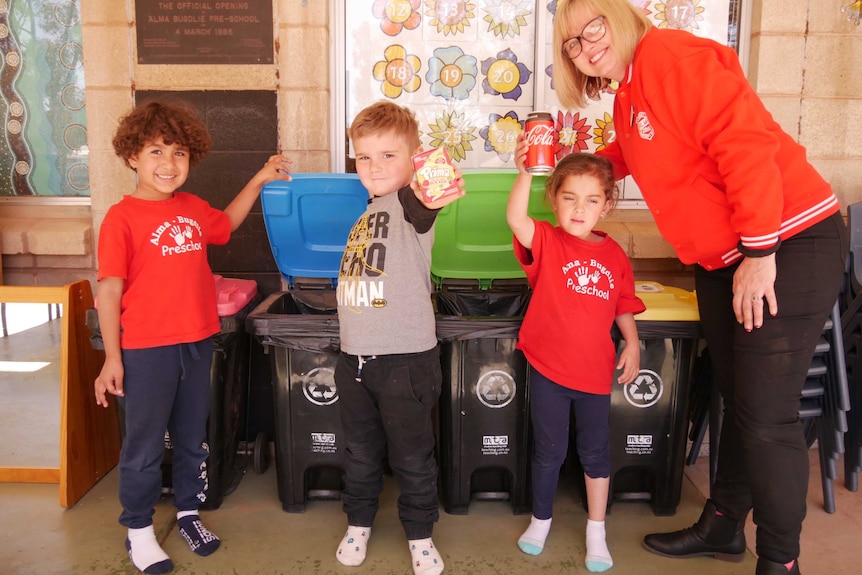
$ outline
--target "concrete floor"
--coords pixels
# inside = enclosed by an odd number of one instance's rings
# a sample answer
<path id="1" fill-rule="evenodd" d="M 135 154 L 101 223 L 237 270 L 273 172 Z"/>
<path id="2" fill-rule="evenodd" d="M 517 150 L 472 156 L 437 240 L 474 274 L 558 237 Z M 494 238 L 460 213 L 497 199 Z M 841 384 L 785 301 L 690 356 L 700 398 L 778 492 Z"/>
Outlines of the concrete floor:
<path id="1" fill-rule="evenodd" d="M 303 514 L 285 513 L 278 498 L 276 469 L 272 462 L 263 474 L 256 474 L 250 464 L 235 491 L 226 496 L 220 509 L 201 513 L 206 524 L 222 539 L 221 549 L 206 559 L 193 554 L 177 532 L 171 498 L 167 495 L 159 502 L 154 520 L 157 534 L 174 562 L 176 575 L 260 575 L 279 574 L 312 575 L 411 575 L 409 552 L 395 510 L 397 487 L 388 479 L 365 564 L 357 568 L 342 567 L 333 555 L 347 525 L 339 501 L 309 501 Z M 115 468 L 71 509 L 60 508 L 57 485 L 0 483 L 0 575 L 92 575 L 137 574 L 124 549 L 125 530 L 116 522 L 121 509 L 117 499 L 118 472 Z M 467 575 L 587 573 L 583 564 L 585 513 L 571 478 L 564 478 L 556 500 L 554 526 L 542 556 L 528 556 L 519 551 L 515 542 L 529 521 L 529 516 L 513 515 L 510 503 L 500 501 L 472 502 L 468 515 L 449 515 L 442 511 L 434 538 L 446 564 L 446 573 Z M 609 546 L 616 564 L 610 572 L 627 575 L 753 575 L 756 561 L 750 553 L 742 563 L 736 564 L 705 558 L 674 560 L 653 555 L 641 547 L 644 533 L 685 528 L 697 520 L 708 490 L 707 461 L 702 457 L 696 465 L 686 468 L 680 504 L 674 517 L 656 517 L 646 502 L 615 502 L 607 521 Z M 817 453 L 812 449 L 808 517 L 803 527 L 801 565 L 806 575 L 857 575 L 862 563 L 862 494 L 848 491 L 840 480 L 835 482 L 836 514 L 824 512 Z M 3 416 L 3 408 L 18 396 L 8 372 L 0 377 L 0 418 L 34 412 L 32 402 Z M 23 360 L 22 347 L 4 349 L 13 340 L 0 341 L 0 357 L 6 352 L 17 361 Z M 30 419 L 24 429 L 40 429 L 39 419 Z M 753 547 L 754 529 L 749 519 L 747 539 Z M 41 417 L 53 407 L 41 405 Z M 2 433 L 3 443 L 9 443 L 9 435 Z"/>
<path id="2" fill-rule="evenodd" d="M 6 304 L 5 315 L 8 336 L 0 338 L 0 424 L 0 464 L 7 467 L 59 467 L 60 405 L 60 355 L 61 321 L 52 313 L 53 321 L 48 321 L 48 304 Z M 36 434 L 20 430 L 39 430 Z"/>
<path id="3" fill-rule="evenodd" d="M 410 575 L 409 554 L 395 507 L 397 488 L 391 481 L 386 485 L 365 564 L 357 568 L 342 567 L 333 556 L 346 524 L 338 501 L 309 501 L 303 514 L 284 513 L 278 500 L 276 470 L 271 464 L 264 474 L 248 472 L 218 510 L 202 512 L 205 523 L 224 541 L 215 555 L 203 559 L 193 554 L 177 533 L 170 495 L 160 500 L 155 517 L 156 530 L 179 575 L 295 574 L 300 575 Z M 118 473 L 115 469 L 70 510 L 59 507 L 56 485 L 0 483 L 0 573 L 15 575 L 85 575 L 136 574 L 123 548 L 125 530 L 115 522 L 121 509 L 116 498 Z M 528 516 L 513 515 L 508 502 L 472 502 L 468 515 L 458 516 L 441 512 L 434 539 L 446 562 L 446 573 L 469 575 L 532 573 L 585 573 L 583 535 L 586 517 L 575 489 L 563 485 L 557 498 L 554 525 L 544 553 L 537 558 L 520 553 L 515 543 L 528 521 Z M 608 519 L 608 542 L 616 563 L 611 573 L 646 575 L 696 574 L 701 575 L 753 575 L 756 560 L 751 554 L 739 565 L 706 558 L 671 560 L 643 551 L 640 540 L 647 532 L 679 529 L 696 521 L 705 498 L 699 489 L 706 481 L 706 462 L 702 460 L 688 469 L 677 514 L 671 517 L 656 517 L 645 502 L 616 502 Z M 823 512 L 816 455 L 813 450 L 809 513 L 803 532 L 801 564 L 806 575 L 849 575 L 859 573 L 859 535 L 862 531 L 862 494 L 849 492 L 836 481 L 837 514 Z M 753 542 L 753 525 L 748 525 L 748 541 Z"/>

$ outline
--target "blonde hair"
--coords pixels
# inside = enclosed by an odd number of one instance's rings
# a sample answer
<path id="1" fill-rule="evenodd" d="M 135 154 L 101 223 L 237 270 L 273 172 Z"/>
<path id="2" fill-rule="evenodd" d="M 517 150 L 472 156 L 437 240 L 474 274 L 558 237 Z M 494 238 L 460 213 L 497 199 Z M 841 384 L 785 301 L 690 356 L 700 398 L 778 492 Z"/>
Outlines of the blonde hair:
<path id="1" fill-rule="evenodd" d="M 354 119 L 348 130 L 348 136 L 351 141 L 370 135 L 389 133 L 397 137 L 403 137 L 406 142 L 413 150 L 421 146 L 418 124 L 412 111 L 406 108 L 387 101 L 379 101 L 361 110 Z"/>
<path id="2" fill-rule="evenodd" d="M 607 33 L 611 34 L 615 51 L 624 62 L 631 62 L 638 43 L 652 25 L 642 11 L 628 0 L 559 0 L 554 18 L 553 51 L 554 57 L 553 80 L 558 99 L 566 109 L 580 109 L 585 107 L 587 98 L 598 100 L 602 89 L 607 85 L 608 79 L 588 76 L 578 69 L 572 60 L 566 56 L 562 49 L 563 43 L 569 39 L 567 26 L 576 5 L 584 5 L 599 16 L 604 16 Z"/>

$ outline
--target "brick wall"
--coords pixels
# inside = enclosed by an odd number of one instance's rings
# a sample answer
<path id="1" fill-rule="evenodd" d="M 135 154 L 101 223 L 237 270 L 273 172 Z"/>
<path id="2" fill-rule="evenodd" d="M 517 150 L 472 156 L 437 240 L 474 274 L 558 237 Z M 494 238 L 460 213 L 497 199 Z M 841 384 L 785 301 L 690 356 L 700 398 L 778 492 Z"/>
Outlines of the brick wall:
<path id="1" fill-rule="evenodd" d="M 841 7 L 851 4 L 851 0 L 753 0 L 752 5 L 752 43 L 748 78 L 778 122 L 807 149 L 809 159 L 833 186 L 843 206 L 862 201 L 862 80 L 862 69 L 858 64 L 858 56 L 862 51 L 862 27 L 849 22 L 840 11 Z"/>

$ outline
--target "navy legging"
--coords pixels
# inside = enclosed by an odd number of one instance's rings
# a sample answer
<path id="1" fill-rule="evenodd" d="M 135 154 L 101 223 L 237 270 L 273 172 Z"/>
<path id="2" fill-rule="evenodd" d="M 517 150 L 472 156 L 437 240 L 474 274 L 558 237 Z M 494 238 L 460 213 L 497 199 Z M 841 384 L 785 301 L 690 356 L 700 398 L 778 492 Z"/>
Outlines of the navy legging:
<path id="1" fill-rule="evenodd" d="M 585 393 L 556 384 L 531 367 L 530 388 L 531 415 L 534 437 L 534 450 L 532 462 L 533 515 L 538 519 L 550 519 L 553 513 L 553 502 L 559 480 L 560 470 L 568 452 L 570 413 L 574 407 L 577 453 L 586 475 L 592 478 L 601 478 L 610 476 L 609 427 L 610 395 L 600 395 Z"/>

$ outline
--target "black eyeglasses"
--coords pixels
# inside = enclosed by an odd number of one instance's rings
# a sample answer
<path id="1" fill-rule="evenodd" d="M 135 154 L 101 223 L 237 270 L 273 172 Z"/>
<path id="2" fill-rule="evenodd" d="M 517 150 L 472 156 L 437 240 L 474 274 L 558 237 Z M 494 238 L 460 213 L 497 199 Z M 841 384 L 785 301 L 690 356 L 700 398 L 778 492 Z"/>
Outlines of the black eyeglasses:
<path id="1" fill-rule="evenodd" d="M 592 43 L 596 42 L 603 38 L 606 33 L 606 29 L 604 20 L 604 16 L 599 16 L 587 24 L 580 35 L 572 37 L 563 43 L 562 49 L 568 58 L 573 59 L 579 56 L 582 50 L 582 40 Z"/>

